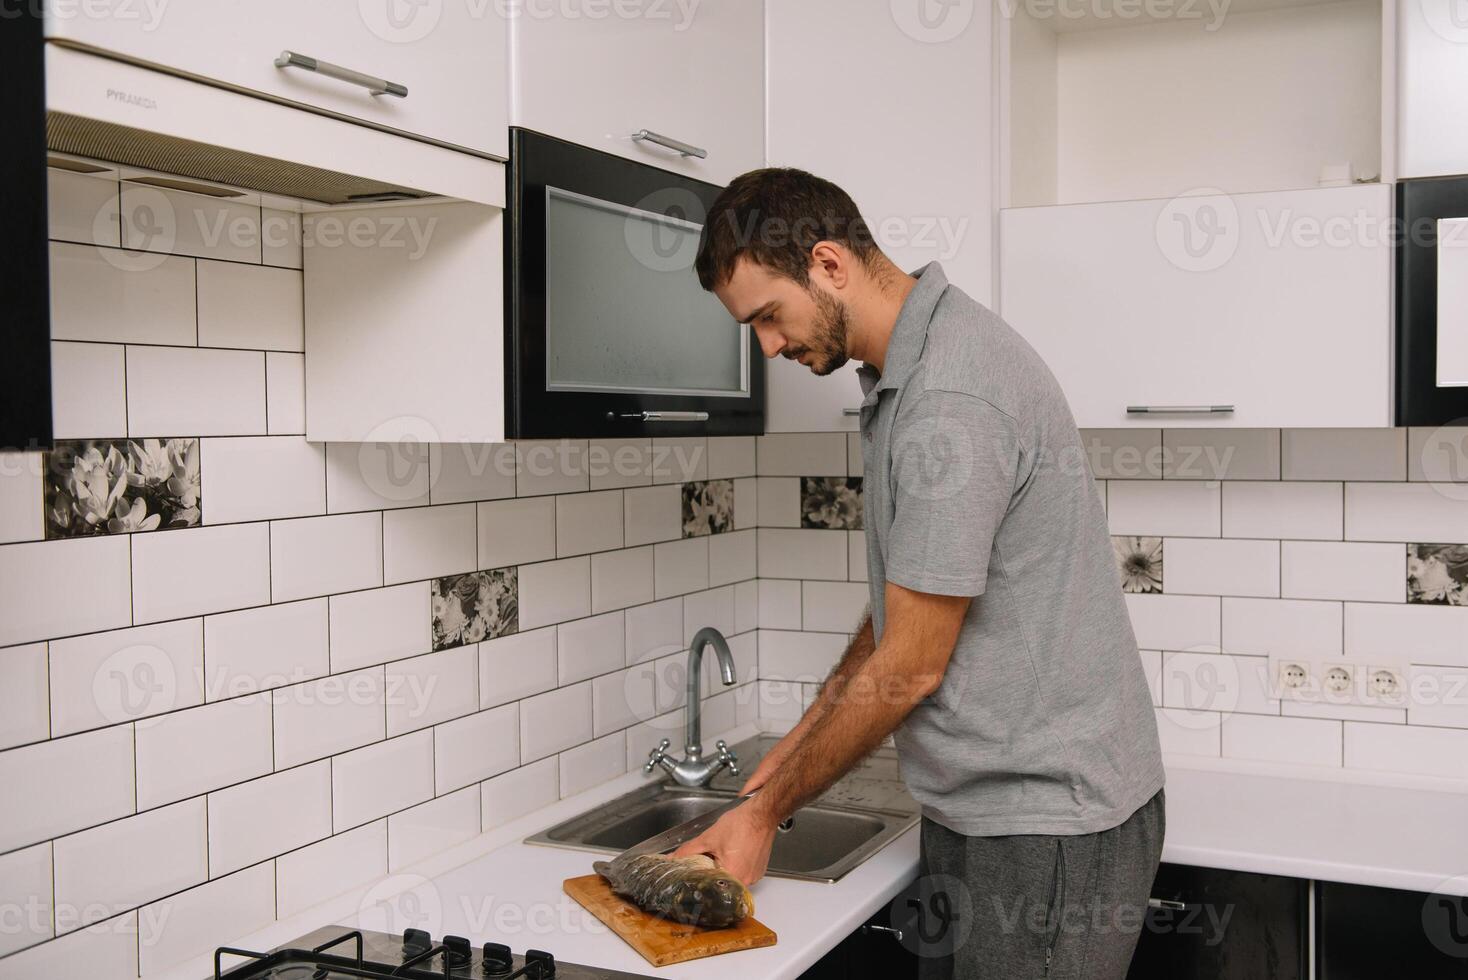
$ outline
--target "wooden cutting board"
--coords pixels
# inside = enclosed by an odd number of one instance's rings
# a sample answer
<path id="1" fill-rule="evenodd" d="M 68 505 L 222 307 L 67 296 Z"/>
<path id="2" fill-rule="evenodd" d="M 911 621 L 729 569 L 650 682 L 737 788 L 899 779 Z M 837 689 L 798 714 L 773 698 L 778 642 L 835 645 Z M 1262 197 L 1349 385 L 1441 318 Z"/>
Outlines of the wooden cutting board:
<path id="1" fill-rule="evenodd" d="M 648 914 L 615 894 L 600 875 L 590 874 L 564 880 L 563 887 L 566 893 L 607 925 L 654 966 L 662 966 L 734 951 L 775 945 L 778 936 L 770 929 L 750 916 L 731 928 L 713 930 L 685 925 Z"/>

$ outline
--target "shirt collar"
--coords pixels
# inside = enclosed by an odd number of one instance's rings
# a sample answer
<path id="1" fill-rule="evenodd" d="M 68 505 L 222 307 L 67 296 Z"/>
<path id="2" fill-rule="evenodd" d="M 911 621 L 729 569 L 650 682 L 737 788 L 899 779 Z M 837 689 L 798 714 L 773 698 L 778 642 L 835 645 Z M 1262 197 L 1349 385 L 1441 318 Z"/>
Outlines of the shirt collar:
<path id="1" fill-rule="evenodd" d="M 880 373 L 871 365 L 863 364 L 856 369 L 867 404 L 874 404 L 879 390 L 899 387 L 906 381 L 916 367 L 925 345 L 928 326 L 937 305 L 949 283 L 939 262 L 933 261 L 912 273 L 917 282 L 904 301 L 890 336 L 885 356 L 885 370 Z"/>

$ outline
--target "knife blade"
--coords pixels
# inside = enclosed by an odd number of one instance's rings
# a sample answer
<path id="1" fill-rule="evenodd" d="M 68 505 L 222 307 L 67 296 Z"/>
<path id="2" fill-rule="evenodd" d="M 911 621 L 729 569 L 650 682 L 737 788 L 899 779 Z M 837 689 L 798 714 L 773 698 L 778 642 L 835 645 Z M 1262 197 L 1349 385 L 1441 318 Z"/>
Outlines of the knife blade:
<path id="1" fill-rule="evenodd" d="M 653 836 L 644 841 L 629 848 L 618 855 L 616 859 L 663 853 L 693 839 L 713 825 L 721 816 L 744 803 L 755 794 L 751 793 L 725 802 L 691 819 Z"/>

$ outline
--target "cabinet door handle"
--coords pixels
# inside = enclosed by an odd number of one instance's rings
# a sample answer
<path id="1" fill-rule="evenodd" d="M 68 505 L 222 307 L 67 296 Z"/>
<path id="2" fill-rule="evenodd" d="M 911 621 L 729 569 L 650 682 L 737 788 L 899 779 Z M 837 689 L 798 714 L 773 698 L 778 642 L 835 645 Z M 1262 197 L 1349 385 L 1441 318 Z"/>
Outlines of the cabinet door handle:
<path id="1" fill-rule="evenodd" d="M 848 408 L 850 407 L 841 409 L 843 416 L 854 417 L 860 416 L 861 412 L 861 408 Z"/>
<path id="2" fill-rule="evenodd" d="M 1235 405 L 1129 405 L 1126 410 L 1128 414 L 1232 414 L 1235 410 Z"/>
<path id="3" fill-rule="evenodd" d="M 647 411 L 628 413 L 623 413 L 618 416 L 608 412 L 608 418 L 619 417 L 625 419 L 640 420 L 646 422 L 691 422 L 708 421 L 709 413 L 705 411 L 662 411 L 652 410 Z"/>
<path id="4" fill-rule="evenodd" d="M 405 99 L 409 92 L 405 85 L 363 73 L 285 49 L 273 62 L 277 68 L 297 68 L 313 72 L 342 81 L 367 88 L 372 95 L 389 95 Z"/>
<path id="5" fill-rule="evenodd" d="M 708 150 L 646 129 L 642 129 L 632 135 L 632 139 L 639 142 L 646 141 L 677 152 L 682 156 L 703 159 L 708 158 Z"/>
<path id="6" fill-rule="evenodd" d="M 1186 903 L 1156 898 L 1149 898 L 1148 903 L 1149 908 L 1165 910 L 1180 911 L 1187 909 Z"/>
<path id="7" fill-rule="evenodd" d="M 862 926 L 862 931 L 866 933 L 879 933 L 889 935 L 898 942 L 902 941 L 904 937 L 904 932 L 900 929 L 884 925 L 869 923 Z"/>

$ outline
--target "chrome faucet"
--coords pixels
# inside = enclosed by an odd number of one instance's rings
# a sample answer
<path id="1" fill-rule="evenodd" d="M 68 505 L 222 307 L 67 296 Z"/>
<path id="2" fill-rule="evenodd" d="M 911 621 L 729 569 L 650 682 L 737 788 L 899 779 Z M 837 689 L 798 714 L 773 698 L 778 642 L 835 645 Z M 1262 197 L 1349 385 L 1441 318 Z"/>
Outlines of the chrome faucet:
<path id="1" fill-rule="evenodd" d="M 714 627 L 705 627 L 696 633 L 690 645 L 687 670 L 688 674 L 684 758 L 677 762 L 665 752 L 671 743 L 666 737 L 650 753 L 643 772 L 650 774 L 659 764 L 680 785 L 694 787 L 706 785 L 716 773 L 727 766 L 732 775 L 738 776 L 737 758 L 722 739 L 716 742 L 716 753 L 712 759 L 705 761 L 702 756 L 701 739 L 701 667 L 704 648 L 712 643 L 718 660 L 722 684 L 728 687 L 736 682 L 733 658 L 723 635 Z"/>

